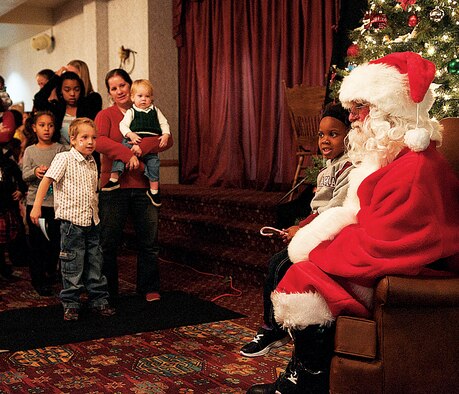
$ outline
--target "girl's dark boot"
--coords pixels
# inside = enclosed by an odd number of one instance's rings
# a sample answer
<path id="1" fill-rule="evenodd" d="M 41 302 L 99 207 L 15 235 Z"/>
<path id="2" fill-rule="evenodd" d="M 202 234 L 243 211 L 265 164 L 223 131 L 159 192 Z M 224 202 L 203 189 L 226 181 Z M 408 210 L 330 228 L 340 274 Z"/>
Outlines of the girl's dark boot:
<path id="1" fill-rule="evenodd" d="M 247 392 L 249 394 L 317 394 L 328 393 L 329 383 L 329 371 L 331 358 L 333 354 L 334 332 L 334 327 L 328 327 L 316 325 L 310 326 L 303 330 L 292 330 L 290 333 L 294 341 L 294 350 L 293 355 L 284 373 L 282 373 L 275 383 L 252 386 Z"/>

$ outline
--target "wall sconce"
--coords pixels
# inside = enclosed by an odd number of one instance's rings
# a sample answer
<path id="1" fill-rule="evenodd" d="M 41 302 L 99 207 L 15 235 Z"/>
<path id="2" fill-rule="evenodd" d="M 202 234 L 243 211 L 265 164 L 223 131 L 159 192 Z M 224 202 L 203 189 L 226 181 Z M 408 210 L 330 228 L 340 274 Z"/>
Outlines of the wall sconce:
<path id="1" fill-rule="evenodd" d="M 54 49 L 54 37 L 47 34 L 42 34 L 40 35 L 32 38 L 31 43 L 32 48 L 38 51 L 39 50 L 50 49 L 50 50 Z"/>
<path id="2" fill-rule="evenodd" d="M 135 66 L 135 54 L 137 54 L 137 52 L 131 49 L 127 48 L 126 48 L 122 45 L 119 49 L 118 53 L 120 58 L 120 63 L 119 68 L 125 69 L 129 74 L 132 72 Z M 129 67 L 129 70 L 126 68 Z M 131 55 L 132 53 L 132 57 L 131 59 Z"/>

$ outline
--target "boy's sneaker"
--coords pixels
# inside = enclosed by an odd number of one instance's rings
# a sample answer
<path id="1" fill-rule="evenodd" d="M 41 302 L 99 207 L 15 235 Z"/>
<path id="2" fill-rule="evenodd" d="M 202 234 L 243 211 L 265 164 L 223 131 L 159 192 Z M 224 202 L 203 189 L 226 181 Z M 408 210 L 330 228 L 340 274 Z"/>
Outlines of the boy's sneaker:
<path id="1" fill-rule="evenodd" d="M 104 191 L 111 191 L 120 188 L 120 184 L 119 181 L 114 182 L 110 180 L 109 181 L 109 182 L 104 185 L 101 190 Z"/>
<path id="2" fill-rule="evenodd" d="M 109 304 L 104 304 L 96 307 L 91 308 L 92 311 L 97 314 L 101 316 L 108 317 L 112 316 L 116 314 L 116 310 L 108 305 Z"/>
<path id="3" fill-rule="evenodd" d="M 64 311 L 64 320 L 67 321 L 77 321 L 79 317 L 79 310 L 76 308 L 65 308 Z"/>
<path id="4" fill-rule="evenodd" d="M 162 205 L 161 200 L 161 198 L 159 192 L 156 194 L 152 194 L 149 188 L 146 193 L 149 198 L 154 206 L 159 207 Z"/>
<path id="5" fill-rule="evenodd" d="M 290 341 L 290 337 L 285 331 L 272 329 L 271 330 L 260 328 L 257 334 L 251 342 L 242 347 L 240 354 L 247 357 L 254 357 L 261 356 L 267 354 L 270 350 L 274 348 L 278 348 L 286 344 Z"/>
<path id="6" fill-rule="evenodd" d="M 159 301 L 160 299 L 161 298 L 159 293 L 157 292 L 149 292 L 151 293 L 147 293 L 145 298 L 147 302 Z"/>

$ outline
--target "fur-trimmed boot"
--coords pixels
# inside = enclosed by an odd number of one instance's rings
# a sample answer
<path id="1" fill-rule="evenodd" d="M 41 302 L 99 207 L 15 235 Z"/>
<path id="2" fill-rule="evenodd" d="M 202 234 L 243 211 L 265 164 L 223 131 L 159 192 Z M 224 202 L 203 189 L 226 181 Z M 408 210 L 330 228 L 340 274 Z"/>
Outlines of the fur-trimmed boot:
<path id="1" fill-rule="evenodd" d="M 247 394 L 317 394 L 328 393 L 329 383 L 329 371 L 331 358 L 333 353 L 334 333 L 334 327 L 329 327 L 314 325 L 302 330 L 293 330 L 290 332 L 294 342 L 294 351 L 291 359 L 284 373 L 281 374 L 275 383 L 269 384 L 254 385 L 247 392 Z"/>

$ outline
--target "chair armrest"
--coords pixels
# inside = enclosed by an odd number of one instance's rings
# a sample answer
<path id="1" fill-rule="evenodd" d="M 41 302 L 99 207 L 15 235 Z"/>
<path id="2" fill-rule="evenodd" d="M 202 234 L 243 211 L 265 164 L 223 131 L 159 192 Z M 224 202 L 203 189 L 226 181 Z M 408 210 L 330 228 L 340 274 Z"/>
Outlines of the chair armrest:
<path id="1" fill-rule="evenodd" d="M 376 355 L 376 325 L 375 321 L 348 316 L 339 316 L 336 323 L 335 342 L 335 352 L 339 354 L 348 355 L 369 359 L 375 359 Z"/>
<path id="2" fill-rule="evenodd" d="M 391 276 L 386 276 L 377 284 L 376 291 L 376 304 L 382 304 L 388 306 L 411 306 L 413 307 L 418 306 L 422 307 L 431 306 L 459 306 L 459 277 L 413 277 Z"/>

